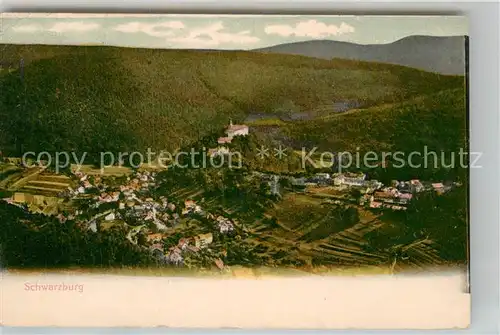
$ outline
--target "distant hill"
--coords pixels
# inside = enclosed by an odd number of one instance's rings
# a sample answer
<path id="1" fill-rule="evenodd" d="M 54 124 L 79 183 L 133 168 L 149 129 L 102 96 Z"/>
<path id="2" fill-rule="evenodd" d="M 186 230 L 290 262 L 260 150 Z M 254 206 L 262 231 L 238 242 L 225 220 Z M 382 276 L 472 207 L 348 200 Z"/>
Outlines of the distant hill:
<path id="1" fill-rule="evenodd" d="M 438 37 L 434 36 L 409 36 L 392 43 L 364 45 L 328 40 L 317 40 L 284 44 L 253 50 L 259 52 L 299 55 L 324 59 L 330 59 L 337 58 L 395 64 L 406 66 L 443 74 L 458 75 L 465 75 L 465 36 Z"/>
<path id="2" fill-rule="evenodd" d="M 19 155 L 27 151 L 55 151 L 62 150 L 82 152 L 125 151 L 153 149 L 175 150 L 213 132 L 220 132 L 231 117 L 235 122 L 243 122 L 249 114 L 310 113 L 324 117 L 336 112 L 336 103 L 344 101 L 354 101 L 362 107 L 402 101 L 446 89 L 464 88 L 464 77 L 440 75 L 400 66 L 344 60 L 331 61 L 291 55 L 276 55 L 237 51 L 211 52 L 122 48 L 94 46 L 44 46 L 1 45 L 3 61 L 18 66 L 23 58 L 24 69 L 0 70 L 0 149 L 6 154 Z"/>

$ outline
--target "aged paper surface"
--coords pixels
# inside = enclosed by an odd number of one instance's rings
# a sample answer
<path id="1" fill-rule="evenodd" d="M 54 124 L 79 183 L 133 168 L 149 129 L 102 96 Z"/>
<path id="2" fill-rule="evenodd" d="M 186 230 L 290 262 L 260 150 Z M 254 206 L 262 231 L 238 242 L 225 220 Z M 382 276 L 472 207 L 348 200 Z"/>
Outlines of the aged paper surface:
<path id="1" fill-rule="evenodd" d="M 453 274 L 434 276 L 317 277 L 228 279 L 204 278 L 178 278 L 84 275 L 44 275 L 6 274 L 3 279 L 2 317 L 4 325 L 13 326 L 106 327 L 145 327 L 214 328 L 338 329 L 349 328 L 376 329 L 434 329 L 467 328 L 470 321 L 470 294 L 463 292 L 463 276 Z M 72 290 L 61 291 L 42 289 L 48 285 L 60 285 L 73 286 Z"/>
<path id="2" fill-rule="evenodd" d="M 5 13 L 1 15 L 0 88 L 0 265 L 2 269 L 0 309 L 1 324 L 15 326 L 132 326 L 196 328 L 434 329 L 467 327 L 470 321 L 470 296 L 468 284 L 468 167 L 477 161 L 468 150 L 468 28 L 466 18 L 457 16 L 189 15 Z"/>

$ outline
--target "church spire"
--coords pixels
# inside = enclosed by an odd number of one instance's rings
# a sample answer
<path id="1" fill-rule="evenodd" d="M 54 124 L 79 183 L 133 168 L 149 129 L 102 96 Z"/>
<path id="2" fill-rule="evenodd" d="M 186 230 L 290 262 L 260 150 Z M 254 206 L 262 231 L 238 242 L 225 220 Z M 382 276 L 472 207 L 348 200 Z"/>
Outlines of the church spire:
<path id="1" fill-rule="evenodd" d="M 231 122 L 229 122 L 229 126 L 232 127 L 233 125 L 233 124 L 231 117 L 229 121 Z"/>

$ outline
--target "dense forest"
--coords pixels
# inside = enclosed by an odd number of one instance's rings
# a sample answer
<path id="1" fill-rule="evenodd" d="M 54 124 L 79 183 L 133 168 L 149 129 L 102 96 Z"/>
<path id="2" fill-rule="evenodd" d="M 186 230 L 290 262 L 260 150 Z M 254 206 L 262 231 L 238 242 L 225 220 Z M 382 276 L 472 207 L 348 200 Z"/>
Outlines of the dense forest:
<path id="1" fill-rule="evenodd" d="M 461 187 L 443 195 L 437 195 L 433 193 L 422 193 L 412 202 L 407 211 L 403 212 L 393 212 L 389 211 L 384 213 L 382 220 L 391 223 L 392 228 L 382 232 L 375 230 L 368 236 L 371 247 L 375 250 L 382 250 L 393 249 L 395 253 L 399 252 L 402 257 L 401 251 L 406 246 L 426 240 L 435 243 L 438 247 L 439 255 L 442 259 L 454 264 L 466 265 L 468 260 L 469 219 L 468 214 L 468 193 L 466 187 Z"/>
<path id="2" fill-rule="evenodd" d="M 294 112 L 327 117 L 334 112 L 335 102 L 352 101 L 362 107 L 397 102 L 447 89 L 463 88 L 463 77 L 438 75 L 400 66 L 341 60 L 329 61 L 289 55 L 268 55 L 250 52 L 215 52 L 160 50 L 88 46 L 82 47 L 32 46 L 4 45 L 2 49 L 3 58 L 16 65 L 22 57 L 25 65 L 23 71 L 0 71 L 0 146 L 5 154 L 18 156 L 27 151 L 72 151 L 93 153 L 111 151 L 175 150 L 223 128 L 231 117 L 236 122 L 242 122 L 251 113 L 276 114 Z M 370 134 L 375 138 L 387 130 L 374 124 Z M 317 135 L 330 138 L 331 131 Z M 323 127 L 328 128 L 333 122 L 325 122 Z"/>

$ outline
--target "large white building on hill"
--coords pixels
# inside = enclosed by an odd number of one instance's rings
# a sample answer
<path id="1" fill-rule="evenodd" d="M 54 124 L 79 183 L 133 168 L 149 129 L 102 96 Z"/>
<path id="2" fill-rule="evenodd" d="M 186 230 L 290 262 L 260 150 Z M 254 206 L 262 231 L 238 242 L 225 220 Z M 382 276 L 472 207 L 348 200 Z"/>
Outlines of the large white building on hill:
<path id="1" fill-rule="evenodd" d="M 249 131 L 249 127 L 246 125 L 233 125 L 232 120 L 230 120 L 230 123 L 226 131 L 228 137 L 240 136 L 244 136 L 248 135 Z"/>
<path id="2" fill-rule="evenodd" d="M 218 143 L 221 144 L 231 143 L 233 137 L 238 136 L 244 136 L 248 135 L 249 131 L 249 127 L 246 125 L 234 125 L 231 119 L 229 125 L 226 129 L 226 131 L 227 137 L 221 137 L 218 139 Z"/>

